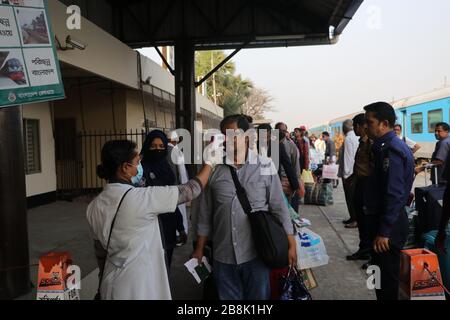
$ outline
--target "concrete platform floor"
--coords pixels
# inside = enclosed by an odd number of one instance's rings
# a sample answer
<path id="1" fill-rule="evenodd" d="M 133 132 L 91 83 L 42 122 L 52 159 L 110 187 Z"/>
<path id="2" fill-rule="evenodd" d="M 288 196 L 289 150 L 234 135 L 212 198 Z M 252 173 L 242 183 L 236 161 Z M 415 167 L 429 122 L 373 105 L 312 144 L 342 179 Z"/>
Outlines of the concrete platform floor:
<path id="1" fill-rule="evenodd" d="M 366 284 L 367 275 L 360 268 L 361 262 L 346 262 L 345 257 L 357 250 L 358 236 L 356 229 L 350 230 L 344 228 L 342 221 L 348 218 L 342 187 L 334 191 L 335 205 L 327 207 L 307 206 L 302 207 L 301 215 L 312 222 L 310 229 L 323 237 L 330 259 L 329 265 L 312 270 L 319 285 L 311 292 L 315 300 L 372 300 L 376 298 L 374 292 L 367 289 Z M 29 211 L 30 264 L 34 265 L 31 269 L 31 280 L 36 286 L 37 278 L 37 266 L 39 257 L 49 252 L 62 252 L 67 251 L 72 252 L 74 263 L 81 267 L 83 282 L 82 299 L 91 300 L 95 294 L 97 283 L 97 267 L 85 215 L 88 199 L 81 200 L 74 202 L 60 202 L 34 209 Z M 202 300 L 202 287 L 198 285 L 183 265 L 189 258 L 193 250 L 190 244 L 175 250 L 170 277 L 173 299 L 178 300 Z M 34 290 L 29 294 L 19 299 L 36 299 L 36 291 Z M 188 243 L 193 243 L 191 238 Z"/>

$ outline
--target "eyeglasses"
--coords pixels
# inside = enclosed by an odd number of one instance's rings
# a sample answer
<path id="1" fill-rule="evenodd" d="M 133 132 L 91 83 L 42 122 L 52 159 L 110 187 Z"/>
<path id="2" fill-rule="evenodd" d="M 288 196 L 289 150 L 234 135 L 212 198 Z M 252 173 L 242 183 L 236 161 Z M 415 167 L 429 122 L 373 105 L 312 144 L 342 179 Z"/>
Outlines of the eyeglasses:
<path id="1" fill-rule="evenodd" d="M 140 159 L 137 165 L 135 165 L 129 162 L 127 164 L 131 165 L 132 166 L 137 168 L 138 167 L 141 165 L 141 161 Z"/>

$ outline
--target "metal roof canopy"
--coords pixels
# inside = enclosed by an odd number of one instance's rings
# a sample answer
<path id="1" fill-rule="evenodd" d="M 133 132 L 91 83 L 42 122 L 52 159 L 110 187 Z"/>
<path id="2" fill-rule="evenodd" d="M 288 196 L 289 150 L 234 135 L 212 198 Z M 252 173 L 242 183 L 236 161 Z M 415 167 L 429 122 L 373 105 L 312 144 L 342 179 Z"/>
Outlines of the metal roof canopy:
<path id="1" fill-rule="evenodd" d="M 77 4 L 86 18 L 131 47 L 136 48 L 159 46 L 174 46 L 178 39 L 189 39 L 197 50 L 234 49 L 246 42 L 246 48 L 255 48 L 331 44 L 335 42 L 364 0 L 201 0 L 86 0 L 61 0 L 67 5 Z M 334 37 L 330 37 L 330 27 L 334 28 Z"/>
<path id="2" fill-rule="evenodd" d="M 189 0 L 60 0 L 67 5 L 76 4 L 80 6 L 82 14 L 89 20 L 120 40 L 133 48 L 168 46 L 175 46 L 175 70 L 169 69 L 175 75 L 176 123 L 177 128 L 184 128 L 194 132 L 194 122 L 196 118 L 195 97 L 195 88 L 227 61 L 221 63 L 199 82 L 195 82 L 195 50 L 236 49 L 230 58 L 243 48 L 258 48 L 328 44 L 335 43 L 364 0 Z"/>

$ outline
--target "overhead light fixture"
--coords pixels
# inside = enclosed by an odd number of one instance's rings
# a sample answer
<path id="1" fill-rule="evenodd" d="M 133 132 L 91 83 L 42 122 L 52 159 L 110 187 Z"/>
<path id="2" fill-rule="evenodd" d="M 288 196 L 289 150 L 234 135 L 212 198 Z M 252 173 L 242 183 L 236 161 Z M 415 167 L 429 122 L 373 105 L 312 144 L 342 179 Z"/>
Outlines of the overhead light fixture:
<path id="1" fill-rule="evenodd" d="M 62 45 L 58 38 L 55 36 L 56 41 L 58 45 L 58 48 L 62 51 L 72 50 L 76 49 L 81 50 L 85 50 L 87 46 L 81 42 L 68 35 L 66 38 L 65 45 L 66 46 L 62 46 Z"/>

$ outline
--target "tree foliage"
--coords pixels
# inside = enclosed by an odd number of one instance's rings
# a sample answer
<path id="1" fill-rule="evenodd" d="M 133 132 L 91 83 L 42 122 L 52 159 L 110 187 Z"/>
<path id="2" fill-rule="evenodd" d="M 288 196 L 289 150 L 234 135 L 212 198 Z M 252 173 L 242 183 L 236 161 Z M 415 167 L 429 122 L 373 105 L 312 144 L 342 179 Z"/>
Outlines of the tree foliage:
<path id="1" fill-rule="evenodd" d="M 209 99 L 213 101 L 217 101 L 218 105 L 224 108 L 225 116 L 238 113 L 249 113 L 257 118 L 262 118 L 265 111 L 271 110 L 270 103 L 272 100 L 267 91 L 255 88 L 252 82 L 247 79 L 243 79 L 241 75 L 236 75 L 236 65 L 232 62 L 228 62 L 206 81 L 206 92 Z M 227 57 L 224 51 L 202 51 L 196 53 L 196 73 L 197 79 L 203 78 L 207 74 L 217 65 Z"/>

